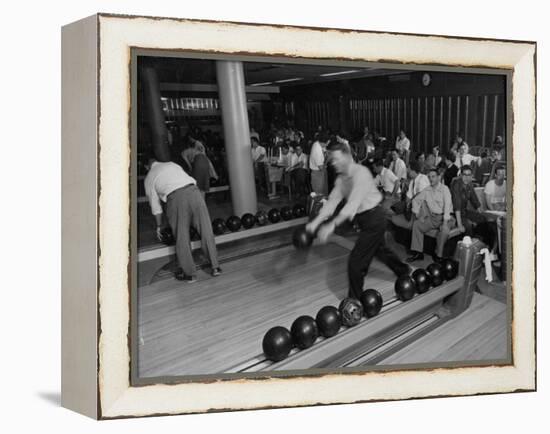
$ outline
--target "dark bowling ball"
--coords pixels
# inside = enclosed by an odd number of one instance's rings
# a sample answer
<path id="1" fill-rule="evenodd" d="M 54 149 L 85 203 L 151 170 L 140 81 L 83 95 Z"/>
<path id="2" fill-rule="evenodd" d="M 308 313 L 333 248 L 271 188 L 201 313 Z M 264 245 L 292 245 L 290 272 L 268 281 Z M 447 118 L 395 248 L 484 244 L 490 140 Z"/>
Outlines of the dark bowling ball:
<path id="1" fill-rule="evenodd" d="M 161 230 L 160 239 L 161 237 L 161 242 L 166 245 L 171 245 L 175 244 L 175 238 L 173 235 L 171 228 L 167 226 Z"/>
<path id="2" fill-rule="evenodd" d="M 450 258 L 448 258 L 443 261 L 442 266 L 444 278 L 447 280 L 451 280 L 455 278 L 458 274 L 458 270 L 459 266 L 458 262 Z"/>
<path id="3" fill-rule="evenodd" d="M 363 307 L 361 303 L 357 300 L 353 298 L 346 298 L 339 304 L 339 311 L 341 316 L 342 324 L 349 327 L 353 327 L 359 323 L 363 315 Z"/>
<path id="4" fill-rule="evenodd" d="M 291 208 L 287 206 L 283 206 L 280 211 L 281 216 L 284 221 L 287 221 L 292 219 L 293 217 L 293 213 Z"/>
<path id="5" fill-rule="evenodd" d="M 312 346 L 319 335 L 317 325 L 315 321 L 312 317 L 304 315 L 297 318 L 293 323 L 291 327 L 291 332 L 293 343 L 300 349 L 304 349 L 308 348 Z"/>
<path id="6" fill-rule="evenodd" d="M 282 326 L 277 326 L 270 329 L 264 336 L 262 344 L 263 351 L 267 359 L 276 362 L 285 359 L 291 351 L 293 345 L 290 331 Z"/>
<path id="7" fill-rule="evenodd" d="M 412 299 L 414 297 L 416 290 L 416 286 L 415 282 L 411 277 L 407 275 L 399 276 L 395 282 L 394 290 L 397 296 L 400 300 L 405 301 Z"/>
<path id="8" fill-rule="evenodd" d="M 292 210 L 294 218 L 300 218 L 305 216 L 305 208 L 304 206 L 300 204 L 296 204 L 295 206 L 294 204 L 293 210 Z"/>
<path id="9" fill-rule="evenodd" d="M 365 315 L 369 318 L 376 316 L 380 311 L 382 307 L 383 303 L 383 299 L 381 294 L 377 290 L 373 289 L 366 289 L 361 293 L 360 299 Z"/>
<path id="10" fill-rule="evenodd" d="M 245 213 L 241 218 L 241 222 L 244 229 L 249 229 L 253 227 L 255 225 L 256 221 L 255 216 L 249 213 Z"/>
<path id="11" fill-rule="evenodd" d="M 299 227 L 294 230 L 292 240 L 293 244 L 296 248 L 300 250 L 305 250 L 312 246 L 314 236 L 306 230 L 305 227 Z"/>
<path id="12" fill-rule="evenodd" d="M 224 233 L 226 228 L 224 220 L 220 218 L 218 218 L 213 220 L 212 224 L 213 232 L 216 235 L 220 235 Z"/>
<path id="13" fill-rule="evenodd" d="M 263 211 L 258 211 L 256 214 L 255 218 L 257 223 L 259 226 L 263 226 L 267 224 L 268 222 L 268 218 L 267 214 Z"/>
<path id="14" fill-rule="evenodd" d="M 226 221 L 226 225 L 228 229 L 232 232 L 234 232 L 238 231 L 241 227 L 241 220 L 236 216 L 230 216 Z"/>
<path id="15" fill-rule="evenodd" d="M 417 291 L 420 294 L 424 293 L 428 291 L 431 285 L 431 279 L 429 274 L 423 269 L 419 268 L 412 273 L 412 277 L 415 282 Z"/>
<path id="16" fill-rule="evenodd" d="M 337 334 L 341 326 L 341 319 L 340 314 L 337 308 L 333 306 L 325 306 L 319 310 L 316 317 L 316 321 L 320 334 L 326 338 L 332 337 Z"/>
<path id="17" fill-rule="evenodd" d="M 442 268 L 439 264 L 435 263 L 431 263 L 426 269 L 427 272 L 430 276 L 431 282 L 434 287 L 441 285 L 444 277 Z"/>
<path id="18" fill-rule="evenodd" d="M 281 219 L 280 211 L 275 208 L 272 209 L 268 211 L 268 218 L 271 223 L 276 223 L 280 221 Z"/>
<path id="19" fill-rule="evenodd" d="M 190 237 L 191 241 L 197 241 L 201 238 L 199 233 L 194 227 L 190 227 Z"/>

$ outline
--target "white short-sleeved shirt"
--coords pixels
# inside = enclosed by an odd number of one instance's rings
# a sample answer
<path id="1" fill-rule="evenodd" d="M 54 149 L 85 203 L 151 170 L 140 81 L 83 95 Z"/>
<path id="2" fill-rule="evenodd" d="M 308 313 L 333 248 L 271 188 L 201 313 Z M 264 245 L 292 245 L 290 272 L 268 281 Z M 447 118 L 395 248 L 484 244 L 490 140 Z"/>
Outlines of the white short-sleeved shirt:
<path id="1" fill-rule="evenodd" d="M 190 184 L 196 184 L 195 179 L 185 173 L 181 166 L 172 162 L 153 162 L 151 168 L 146 176 L 144 183 L 145 185 L 145 192 L 149 200 L 152 213 L 155 215 L 163 213 L 162 208 L 161 201 L 166 202 L 168 195 L 174 191 Z"/>
<path id="2" fill-rule="evenodd" d="M 480 158 L 481 157 L 477 157 L 470 154 L 464 154 L 463 156 L 457 155 L 455 162 L 455 164 L 459 169 L 460 170 L 463 165 L 470 165 L 470 167 L 473 161 L 477 162 Z"/>
<path id="3" fill-rule="evenodd" d="M 400 151 L 408 151 L 410 148 L 410 140 L 406 137 L 402 139 L 399 136 L 396 140 L 396 149 Z"/>
<path id="4" fill-rule="evenodd" d="M 411 199 L 419 193 L 430 185 L 429 179 L 426 175 L 422 174 L 418 174 L 416 178 L 410 181 L 409 187 L 407 191 L 407 198 Z"/>
<path id="5" fill-rule="evenodd" d="M 400 179 L 406 179 L 407 177 L 407 168 L 405 163 L 402 159 L 398 158 L 396 161 L 392 161 L 390 165 L 390 170 Z"/>
<path id="6" fill-rule="evenodd" d="M 383 190 L 388 193 L 392 193 L 395 187 L 395 183 L 400 179 L 389 169 L 384 167 L 381 172 L 381 173 L 376 176 L 375 181 L 376 185 L 382 186 Z"/>
<path id="7" fill-rule="evenodd" d="M 311 170 L 320 170 L 325 163 L 325 159 L 322 147 L 320 143 L 317 141 L 312 144 L 309 161 L 309 166 Z"/>
<path id="8" fill-rule="evenodd" d="M 501 186 L 499 186 L 496 184 L 495 180 L 491 180 L 486 183 L 484 191 L 485 195 L 491 196 L 491 200 L 493 208 L 504 208 L 506 205 L 506 182 L 505 180 Z"/>
<path id="9" fill-rule="evenodd" d="M 254 148 L 253 147 L 251 151 L 252 155 L 252 158 L 254 162 L 261 160 L 261 157 L 266 155 L 266 149 L 262 146 L 258 145 L 258 146 Z"/>

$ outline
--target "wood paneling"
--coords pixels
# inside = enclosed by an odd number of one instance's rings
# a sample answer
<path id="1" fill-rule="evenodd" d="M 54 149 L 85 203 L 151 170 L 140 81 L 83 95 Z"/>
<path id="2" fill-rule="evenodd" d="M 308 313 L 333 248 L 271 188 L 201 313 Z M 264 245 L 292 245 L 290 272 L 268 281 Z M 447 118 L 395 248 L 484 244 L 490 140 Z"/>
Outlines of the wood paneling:
<path id="1" fill-rule="evenodd" d="M 490 146 L 495 136 L 505 134 L 505 113 L 504 98 L 500 95 L 486 95 L 478 96 L 478 113 L 472 113 L 471 101 L 472 97 L 468 95 L 452 96 L 411 97 L 376 99 L 351 99 L 346 107 L 349 111 L 349 127 L 354 131 L 362 130 L 364 126 L 369 126 L 371 130 L 377 130 L 392 143 L 402 127 L 405 130 L 415 151 L 429 152 L 433 146 L 439 145 L 443 150 L 447 149 L 457 133 L 463 134 L 470 145 L 479 145 Z"/>
<path id="2" fill-rule="evenodd" d="M 435 145 L 440 145 L 444 151 L 459 131 L 470 145 L 489 146 L 496 135 L 505 135 L 506 107 L 505 80 L 503 76 L 490 75 L 433 72 L 432 83 L 428 88 L 421 85 L 421 73 L 411 73 L 409 79 L 397 82 L 390 81 L 388 77 L 374 77 L 366 79 L 346 80 L 319 84 L 287 87 L 281 90 L 283 99 L 304 101 L 308 105 L 324 104 L 323 108 L 328 114 L 306 119 L 295 118 L 297 125 L 310 133 L 316 123 L 331 127 L 331 118 L 333 125 L 347 125 L 347 133 L 355 137 L 367 126 L 372 130 L 377 130 L 392 143 L 402 127 L 408 133 L 414 151 L 428 151 Z M 334 122 L 334 117 L 338 104 L 334 103 L 341 95 L 349 99 L 344 110 L 335 116 L 345 116 L 345 121 Z M 310 102 L 311 94 L 318 95 L 321 101 Z"/>

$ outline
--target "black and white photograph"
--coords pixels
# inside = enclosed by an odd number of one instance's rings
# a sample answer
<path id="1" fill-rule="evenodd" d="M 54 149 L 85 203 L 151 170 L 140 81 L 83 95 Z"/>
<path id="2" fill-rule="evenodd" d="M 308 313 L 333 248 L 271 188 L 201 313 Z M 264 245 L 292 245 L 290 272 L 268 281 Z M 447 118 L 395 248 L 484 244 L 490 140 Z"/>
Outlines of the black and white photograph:
<path id="1" fill-rule="evenodd" d="M 131 294 L 132 380 L 137 384 L 201 377 L 238 377 L 420 368 L 505 365 L 511 363 L 510 227 L 511 223 L 511 73 L 505 70 L 364 62 L 240 56 L 133 49 L 131 60 L 131 240 L 134 256 Z"/>

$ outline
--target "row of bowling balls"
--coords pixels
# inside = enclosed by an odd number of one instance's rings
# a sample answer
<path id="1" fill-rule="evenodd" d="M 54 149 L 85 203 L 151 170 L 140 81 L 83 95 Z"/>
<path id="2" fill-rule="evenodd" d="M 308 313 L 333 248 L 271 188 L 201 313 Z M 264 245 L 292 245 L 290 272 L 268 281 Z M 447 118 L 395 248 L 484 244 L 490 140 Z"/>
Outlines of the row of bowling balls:
<path id="1" fill-rule="evenodd" d="M 227 229 L 232 232 L 236 232 L 242 228 L 249 229 L 256 225 L 261 226 L 271 223 L 277 223 L 282 220 L 287 221 L 296 218 L 304 217 L 306 213 L 305 205 L 297 204 L 292 207 L 284 206 L 279 210 L 275 208 L 271 209 L 267 213 L 263 211 L 259 211 L 255 215 L 247 213 L 240 218 L 236 216 L 231 216 L 225 220 L 218 218 L 213 220 L 212 225 L 213 231 L 215 235 L 222 235 Z M 175 239 L 170 227 L 166 226 L 161 233 L 161 242 L 167 245 L 171 245 L 175 244 Z M 190 237 L 191 241 L 199 241 L 200 235 L 194 227 L 190 227 Z"/>
<path id="2" fill-rule="evenodd" d="M 283 206 L 280 210 L 276 208 L 271 209 L 267 213 L 264 211 L 259 211 L 254 215 L 250 213 L 246 213 L 240 218 L 237 216 L 231 216 L 224 221 L 223 219 L 219 218 L 213 220 L 212 225 L 214 234 L 219 235 L 224 234 L 227 228 L 230 232 L 235 232 L 241 229 L 250 229 L 256 225 L 263 226 L 269 223 L 277 223 L 282 220 L 287 221 L 296 218 L 304 217 L 306 214 L 306 208 L 301 204 L 297 204 L 292 207 L 288 206 Z"/>
<path id="3" fill-rule="evenodd" d="M 394 288 L 397 297 L 402 301 L 407 301 L 413 298 L 416 293 L 421 294 L 426 292 L 432 287 L 436 287 L 442 284 L 444 280 L 451 280 L 457 277 L 458 273 L 458 262 L 450 258 L 446 258 L 440 263 L 431 263 L 425 270 L 421 268 L 417 269 L 410 275 L 404 275 L 397 278 Z"/>
<path id="4" fill-rule="evenodd" d="M 364 315 L 368 318 L 376 316 L 381 310 L 383 303 L 382 295 L 376 289 L 366 289 L 362 293 L 359 301 L 353 298 L 344 298 L 338 308 L 331 306 L 325 306 L 318 311 L 315 319 L 310 316 L 304 315 L 297 318 L 292 324 L 290 330 L 281 326 L 272 327 L 264 336 L 262 346 L 265 357 L 273 362 L 277 362 L 286 358 L 294 347 L 301 350 L 311 347 L 320 335 L 326 339 L 335 336 L 339 331 L 342 325 L 352 327 L 358 324 Z"/>

